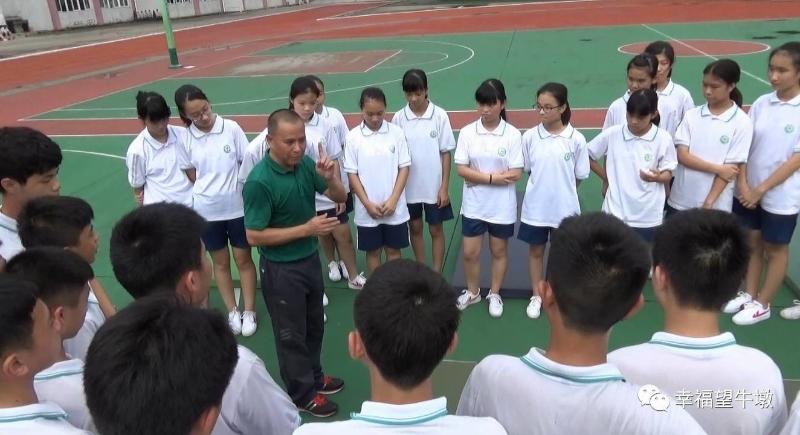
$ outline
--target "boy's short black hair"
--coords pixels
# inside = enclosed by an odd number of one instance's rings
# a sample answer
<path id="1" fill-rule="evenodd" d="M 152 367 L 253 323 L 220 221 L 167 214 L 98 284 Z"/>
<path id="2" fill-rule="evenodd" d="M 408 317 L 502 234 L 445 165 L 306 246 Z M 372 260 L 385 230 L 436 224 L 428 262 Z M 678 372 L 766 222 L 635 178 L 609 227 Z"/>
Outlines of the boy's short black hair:
<path id="1" fill-rule="evenodd" d="M 106 435 L 172 435 L 187 434 L 203 413 L 211 407 L 220 405 L 238 359 L 237 344 L 225 318 L 217 311 L 193 307 L 180 301 L 175 295 L 159 294 L 136 301 L 107 320 L 96 334 L 89 348 L 84 373 L 84 386 L 87 404 L 99 433 Z"/>
<path id="2" fill-rule="evenodd" d="M 37 298 L 37 290 L 34 284 L 20 278 L 0 273 L 0 356 L 4 357 L 9 353 L 21 349 L 28 348 L 32 345 L 33 323 L 33 313 Z"/>
<path id="3" fill-rule="evenodd" d="M 43 174 L 55 168 L 59 167 L 62 161 L 62 154 L 60 148 L 54 141 L 44 134 L 36 130 L 26 127 L 0 127 L 0 176 L 0 180 L 10 178 L 24 185 L 31 176 L 38 174 Z M 0 193 L 5 193 L 4 188 L 0 184 Z"/>
<path id="4" fill-rule="evenodd" d="M 41 299 L 50 307 L 60 305 L 74 308 L 79 304 L 83 291 L 88 283 L 94 276 L 91 266 L 77 254 L 61 248 L 51 247 L 38 247 L 23 251 L 11 259 L 6 266 L 6 273 L 33 283 L 38 288 L 37 296 Z"/>
<path id="5" fill-rule="evenodd" d="M 362 339 L 368 356 L 385 379 L 400 388 L 411 389 L 429 378 L 446 353 L 458 328 L 460 313 L 454 302 L 455 292 L 443 277 L 422 264 L 408 260 L 393 260 L 377 268 L 357 296 L 354 305 L 355 326 Z"/>
<path id="6" fill-rule="evenodd" d="M 110 257 L 114 273 L 117 279 L 133 298 L 139 298 L 160 291 L 173 293 L 179 280 L 186 272 L 202 269 L 202 244 L 201 239 L 207 222 L 193 210 L 183 205 L 172 203 L 156 203 L 137 208 L 126 215 L 113 227 L 110 243 Z"/>
<path id="7" fill-rule="evenodd" d="M 94 215 L 91 205 L 81 198 L 66 196 L 47 196 L 33 199 L 26 203 L 17 219 L 19 236 L 23 245 L 27 248 L 40 246 L 73 247 L 78 245 L 82 231 L 88 226 L 92 225 Z"/>
<path id="8" fill-rule="evenodd" d="M 691 209 L 679 212 L 669 218 L 656 232 L 653 248 L 653 258 L 654 264 L 663 268 L 669 277 L 672 289 L 679 304 L 683 306 L 718 312 L 723 304 L 734 297 L 747 271 L 750 249 L 745 232 L 732 214 L 717 210 Z"/>
<path id="9" fill-rule="evenodd" d="M 624 318 L 637 302 L 647 279 L 651 264 L 648 247 L 633 230 L 616 217 L 602 213 L 590 213 L 564 219 L 558 229 L 553 232 L 547 270 L 547 278 L 566 326 L 581 332 L 590 334 L 605 333 L 615 324 Z"/>

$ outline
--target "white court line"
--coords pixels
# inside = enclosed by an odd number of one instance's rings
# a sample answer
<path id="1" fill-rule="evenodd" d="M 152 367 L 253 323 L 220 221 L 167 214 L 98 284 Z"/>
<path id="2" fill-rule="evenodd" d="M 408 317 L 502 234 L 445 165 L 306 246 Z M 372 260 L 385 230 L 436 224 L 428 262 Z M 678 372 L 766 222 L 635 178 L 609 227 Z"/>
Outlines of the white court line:
<path id="1" fill-rule="evenodd" d="M 123 160 L 126 158 L 121 156 L 111 154 L 96 152 L 68 149 L 62 149 L 63 152 L 69 152 L 74 153 L 91 155 L 98 156 L 113 158 Z M 94 136 L 102 136 L 100 135 L 91 135 Z M 74 136 L 73 134 L 68 136 Z M 55 137 L 60 137 L 58 136 L 52 136 Z M 67 136 L 62 136 L 65 137 Z"/>
<path id="2" fill-rule="evenodd" d="M 386 57 L 373 65 L 364 71 L 362 72 L 366 73 L 370 72 L 373 69 L 379 66 L 387 61 L 392 58 L 400 54 L 400 53 L 404 50 L 401 49 L 397 50 L 392 54 Z"/>
<path id="3" fill-rule="evenodd" d="M 738 54 L 735 53 L 730 55 L 748 55 L 755 54 L 767 51 L 771 49 L 770 45 L 760 42 L 752 42 L 746 41 L 749 43 L 760 45 L 763 47 L 759 50 L 746 53 L 742 53 Z M 629 55 L 635 55 L 640 53 L 637 51 L 627 51 L 622 49 L 636 45 L 639 45 L 639 43 L 633 43 L 617 47 L 617 51 L 624 54 Z M 745 41 L 737 40 L 723 39 L 697 38 L 703 41 L 727 42 L 731 42 L 736 43 Z M 698 54 L 680 55 L 680 57 L 689 57 L 693 58 L 698 57 L 704 57 L 708 55 L 701 52 L 696 53 Z"/>
<path id="4" fill-rule="evenodd" d="M 340 14 L 328 17 L 317 18 L 317 21 L 335 20 L 392 15 L 401 15 L 442 11 L 472 10 L 488 8 L 510 7 L 521 6 L 530 6 L 547 5 L 573 3 L 595 2 L 600 0 L 557 0 L 555 1 L 548 1 L 529 3 L 492 4 L 492 5 L 477 6 L 465 8 L 461 7 L 440 7 L 436 8 L 407 11 L 385 12 L 368 14 L 350 15 L 344 16 Z"/>
<path id="5" fill-rule="evenodd" d="M 646 24 L 642 24 L 640 25 L 660 35 L 686 47 L 707 57 L 713 60 L 719 60 L 719 58 L 705 52 L 691 45 L 669 35 L 650 26 Z M 762 78 L 755 75 L 741 68 L 742 73 L 764 84 L 771 87 L 770 83 Z"/>

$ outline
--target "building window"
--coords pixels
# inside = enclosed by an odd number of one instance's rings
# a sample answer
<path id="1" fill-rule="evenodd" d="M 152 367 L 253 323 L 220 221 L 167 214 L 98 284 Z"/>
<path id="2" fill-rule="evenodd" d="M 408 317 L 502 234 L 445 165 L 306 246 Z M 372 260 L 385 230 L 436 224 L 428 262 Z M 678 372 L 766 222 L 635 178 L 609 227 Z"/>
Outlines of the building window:
<path id="1" fill-rule="evenodd" d="M 81 11 L 91 9 L 91 0 L 55 0 L 58 12 L 62 12 Z"/>
<path id="2" fill-rule="evenodd" d="M 128 7 L 128 0 L 102 0 L 102 6 L 105 8 Z"/>

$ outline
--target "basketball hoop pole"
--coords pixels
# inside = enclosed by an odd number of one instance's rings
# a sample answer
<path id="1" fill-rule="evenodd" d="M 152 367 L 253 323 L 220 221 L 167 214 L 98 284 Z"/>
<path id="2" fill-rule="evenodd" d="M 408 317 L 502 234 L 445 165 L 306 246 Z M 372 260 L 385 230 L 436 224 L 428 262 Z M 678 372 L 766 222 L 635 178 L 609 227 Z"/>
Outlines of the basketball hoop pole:
<path id="1" fill-rule="evenodd" d="M 169 16 L 169 12 L 166 0 L 160 0 L 161 5 L 162 17 L 169 56 L 170 58 L 170 64 L 169 68 L 174 69 L 181 68 L 181 64 L 179 62 L 170 18 Z"/>

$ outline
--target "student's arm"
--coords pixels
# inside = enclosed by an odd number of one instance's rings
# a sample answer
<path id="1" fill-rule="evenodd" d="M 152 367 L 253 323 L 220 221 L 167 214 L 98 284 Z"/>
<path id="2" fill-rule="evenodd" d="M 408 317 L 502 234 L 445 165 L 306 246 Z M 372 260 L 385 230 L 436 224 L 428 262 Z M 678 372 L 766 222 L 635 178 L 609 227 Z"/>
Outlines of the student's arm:
<path id="1" fill-rule="evenodd" d="M 437 206 L 441 208 L 450 204 L 449 193 L 449 181 L 451 170 L 451 155 L 449 151 L 440 153 L 441 164 L 442 168 L 442 176 L 440 188 L 437 197 Z"/>
<path id="2" fill-rule="evenodd" d="M 765 180 L 759 185 L 742 194 L 743 201 L 754 206 L 760 202 L 766 192 L 786 181 L 791 176 L 800 169 L 800 150 L 798 150 L 785 162 L 780 166 Z"/>
<path id="3" fill-rule="evenodd" d="M 493 175 L 481 172 L 468 166 L 464 164 L 456 164 L 457 174 L 463 178 L 467 183 L 478 184 L 495 184 L 490 182 L 490 178 L 493 182 Z"/>
<path id="4" fill-rule="evenodd" d="M 383 217 L 383 213 L 380 207 L 369 199 L 357 173 L 348 173 L 348 178 L 350 186 L 350 189 L 364 206 L 367 212 L 373 219 L 377 219 Z"/>
<path id="5" fill-rule="evenodd" d="M 89 281 L 89 284 L 94 294 L 98 301 L 101 310 L 106 318 L 108 318 L 116 314 L 116 308 L 111 301 L 105 288 L 96 276 Z"/>
<path id="6" fill-rule="evenodd" d="M 691 153 L 689 147 L 681 144 L 677 147 L 678 162 L 688 168 L 699 171 L 713 174 L 728 181 L 733 180 L 738 175 L 739 171 L 738 165 L 732 164 L 717 164 L 704 160 L 697 156 Z"/>
<path id="7" fill-rule="evenodd" d="M 0 272 L 4 272 L 5 270 L 6 262 L 4 258 L 0 257 Z"/>
<path id="8" fill-rule="evenodd" d="M 126 155 L 126 165 L 128 169 L 128 180 L 130 185 L 133 189 L 134 197 L 137 206 L 143 206 L 143 200 L 144 186 L 146 182 L 146 164 L 144 156 L 133 150 L 133 144 L 129 149 Z"/>
<path id="9" fill-rule="evenodd" d="M 398 173 L 394 185 L 393 190 L 389 197 L 384 203 L 380 205 L 383 216 L 389 216 L 394 214 L 398 201 L 404 190 L 407 182 L 411 160 L 410 154 L 405 136 L 401 135 L 396 145 L 398 160 Z"/>
<path id="10" fill-rule="evenodd" d="M 702 207 L 707 209 L 711 209 L 719 198 L 722 193 L 730 182 L 725 180 L 718 176 L 715 176 L 712 186 L 706 198 L 703 203 Z"/>
<path id="11" fill-rule="evenodd" d="M 184 171 L 188 178 L 189 178 L 190 182 L 194 184 L 196 181 L 196 169 L 194 168 L 190 168 L 192 169 L 188 169 L 184 170 Z"/>
<path id="12" fill-rule="evenodd" d="M 141 206 L 143 205 L 144 195 L 144 188 L 143 186 L 141 187 L 137 187 L 133 188 L 134 198 L 137 205 L 137 206 Z"/>

